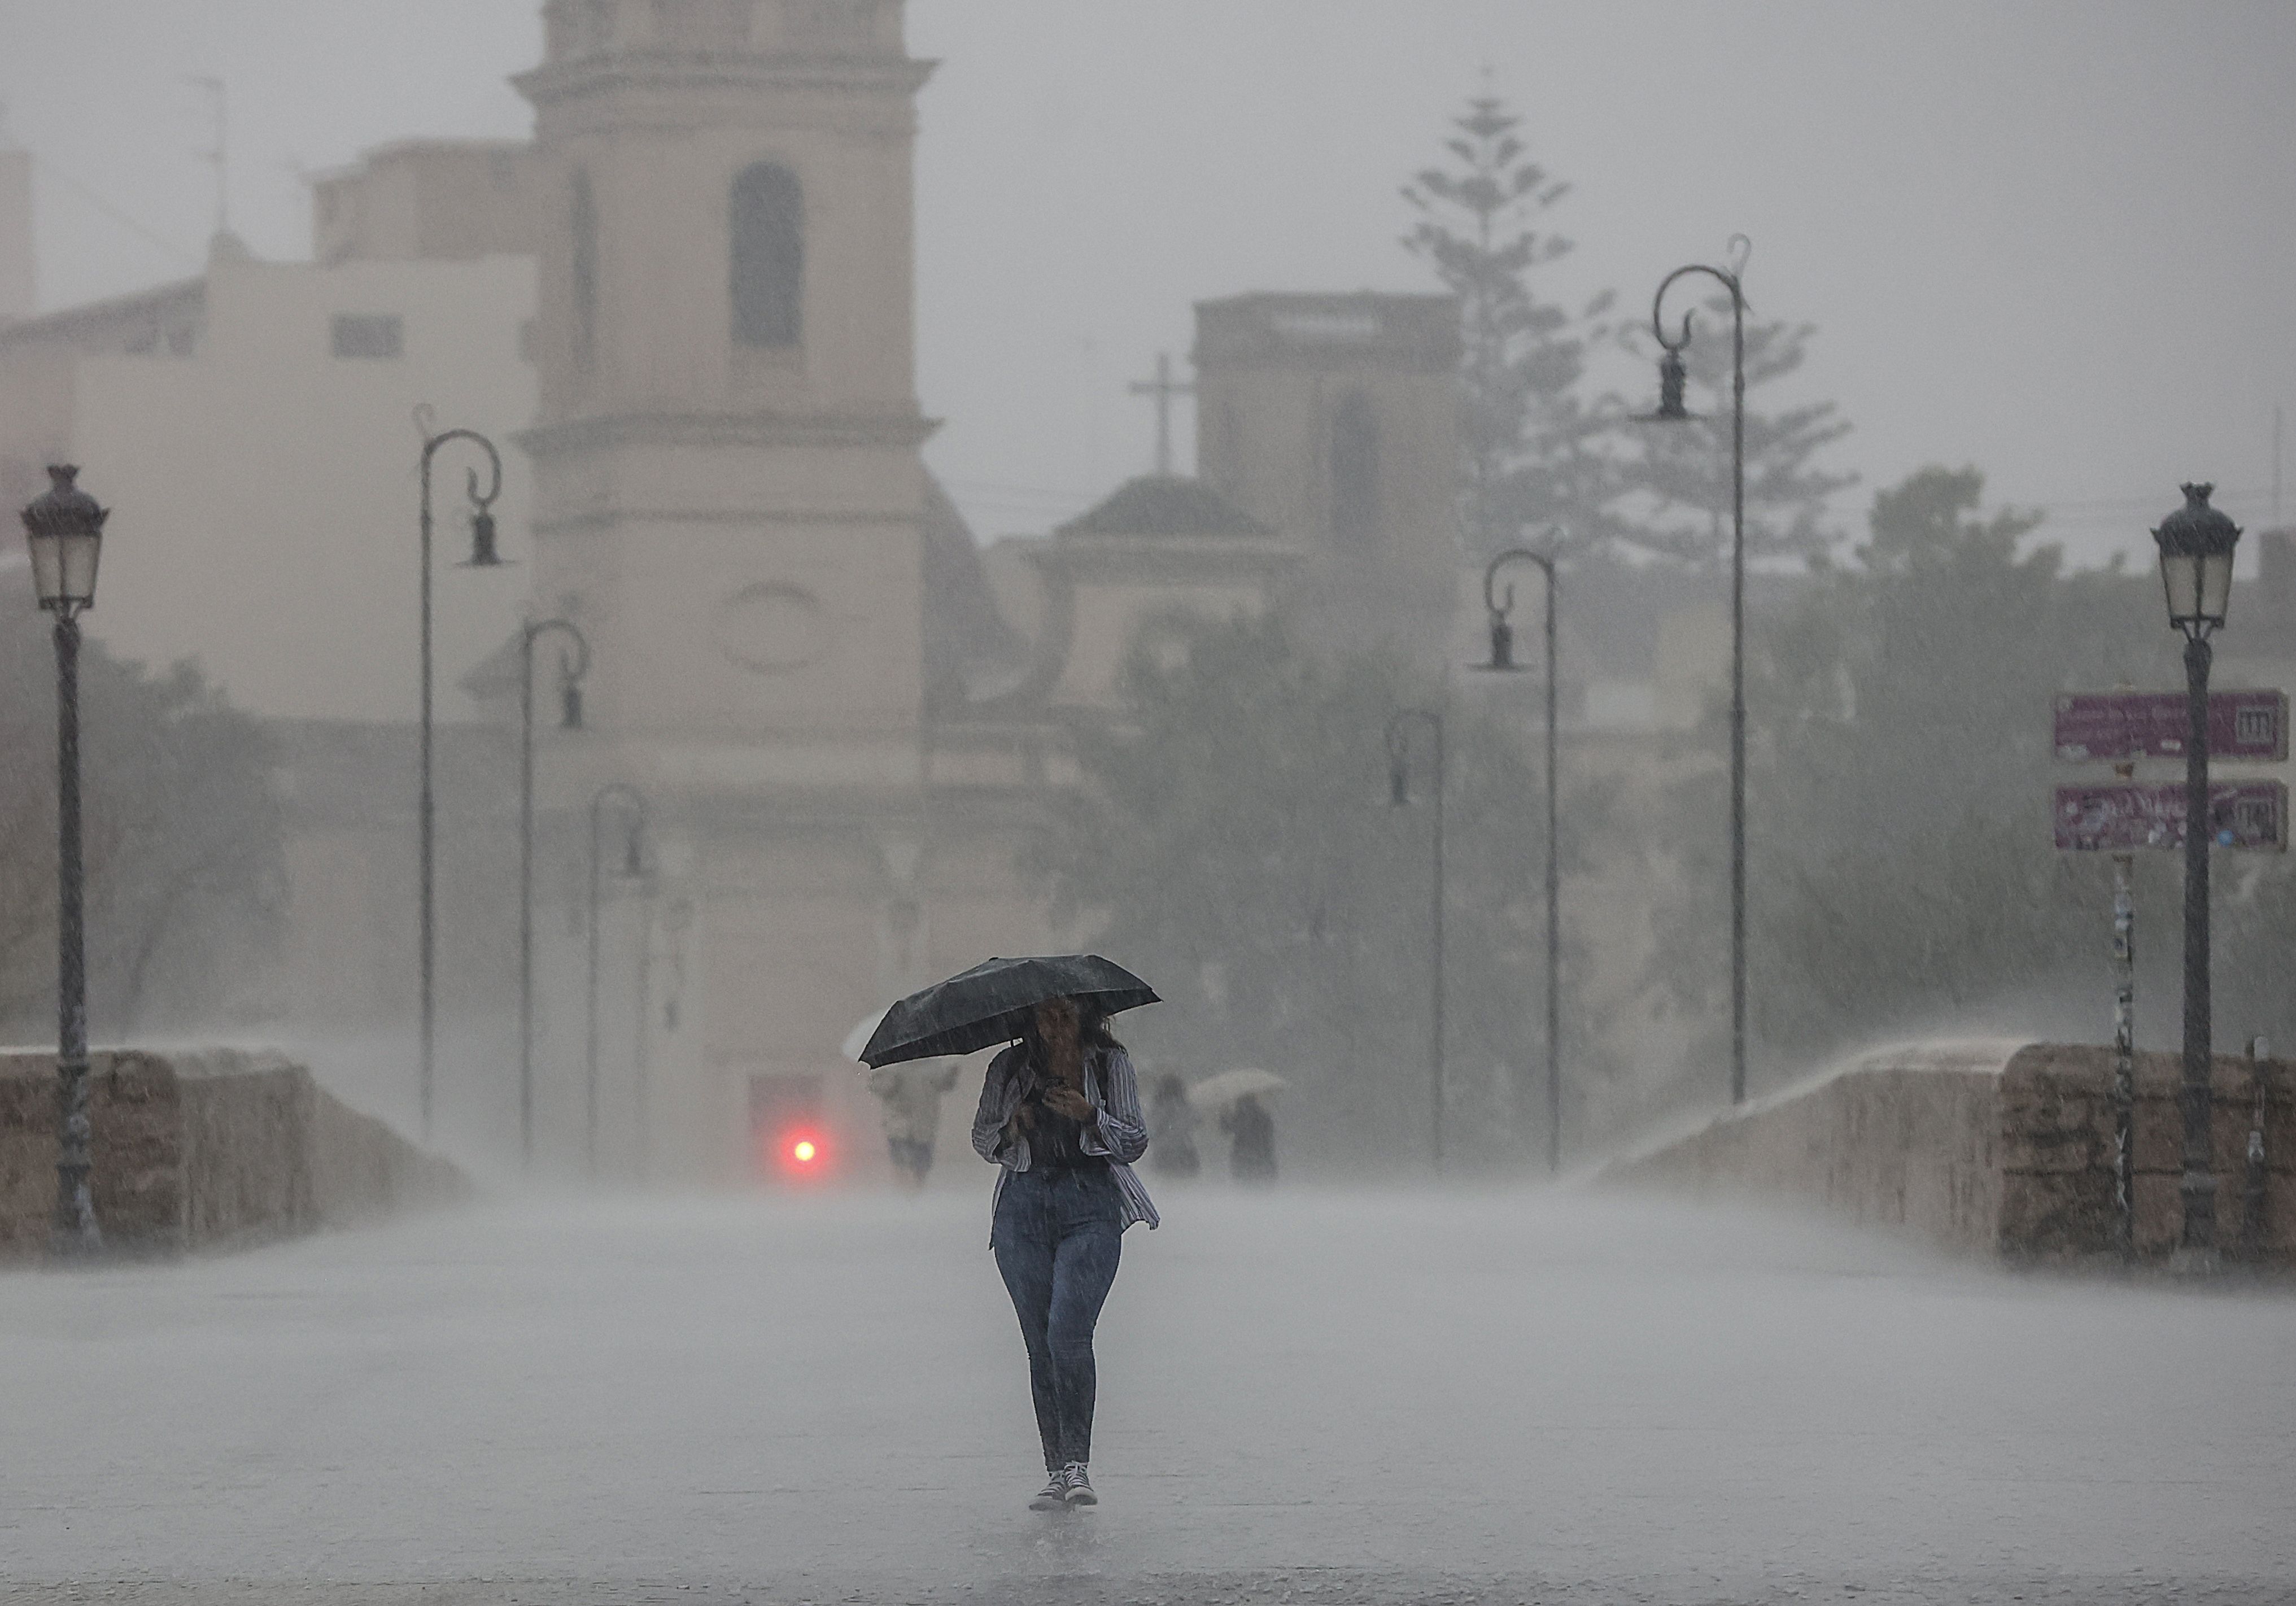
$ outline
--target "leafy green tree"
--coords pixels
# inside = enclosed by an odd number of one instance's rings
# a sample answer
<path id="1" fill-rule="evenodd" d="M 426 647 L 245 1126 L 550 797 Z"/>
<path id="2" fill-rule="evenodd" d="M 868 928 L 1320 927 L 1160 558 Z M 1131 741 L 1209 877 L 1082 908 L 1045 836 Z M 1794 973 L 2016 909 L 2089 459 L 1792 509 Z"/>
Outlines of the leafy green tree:
<path id="1" fill-rule="evenodd" d="M 1176 620 L 1167 639 L 1186 643 L 1177 662 L 1136 655 L 1123 728 L 1079 735 L 1087 793 L 1048 867 L 1065 906 L 1106 925 L 1095 941 L 1154 979 L 1168 1005 L 1126 1020 L 1126 1033 L 1150 1068 L 1199 1075 L 1253 1063 L 1278 1070 L 1299 1086 L 1282 1116 L 1297 1142 L 1328 1161 L 1419 1168 L 1427 1153 L 1431 753 L 1414 729 L 1408 807 L 1390 807 L 1386 722 L 1398 708 L 1443 707 L 1448 754 L 1447 1144 L 1461 1159 L 1519 1159 L 1543 1130 L 1543 927 L 1537 778 L 1526 757 L 1527 709 L 1498 691 L 1449 699 L 1386 656 L 1308 653 L 1279 619 L 1226 622 Z M 1574 1010 L 1565 1024 L 1574 1076 L 1587 1073 L 1590 1025 Z M 1591 817 L 1592 793 L 1576 793 L 1566 818 Z M 1565 841 L 1567 870 L 1584 856 L 1576 838 Z"/>
<path id="2" fill-rule="evenodd" d="M 1611 494 L 1605 461 L 1593 447 L 1603 427 L 1582 397 L 1587 349 L 1607 333 L 1598 321 L 1612 299 L 1605 292 L 1575 314 L 1536 293 L 1537 271 L 1568 253 L 1572 244 L 1546 225 L 1546 217 L 1570 190 L 1528 154 L 1520 117 L 1498 96 L 1472 97 L 1444 144 L 1449 165 L 1423 169 L 1401 192 L 1421 217 L 1402 243 L 1428 262 L 1461 306 L 1463 342 L 1464 518 L 1477 550 L 1486 555 L 1512 543 L 1524 528 L 1560 524 L 1575 545 L 1589 544 L 1603 527 L 1602 511 Z"/>
<path id="3" fill-rule="evenodd" d="M 234 709 L 187 664 L 158 675 L 113 656 L 93 638 L 84 644 L 81 664 L 87 961 L 91 1029 L 103 1042 L 144 1030 L 214 1024 L 241 1001 L 251 958 L 276 939 L 285 894 L 282 807 L 271 786 L 272 745 L 258 722 Z M 47 632 L 20 586 L 0 587 L 0 614 L 17 622 L 0 635 L 0 724 L 19 762 L 0 767 L 0 1021 L 17 1041 L 37 1041 L 53 1028 L 56 897 L 53 666 Z"/>
<path id="4" fill-rule="evenodd" d="M 2068 573 L 2057 546 L 2026 543 L 2038 518 L 2010 509 L 1982 514 L 1982 475 L 1931 467 L 1875 496 L 1866 541 L 1841 569 L 1821 567 L 1790 605 L 1758 624 L 1750 681 L 1750 976 L 1754 1031 L 1773 1072 L 1876 1034 L 1919 1030 L 2052 1029 L 2096 1036 L 2107 867 L 2054 851 L 2047 802 L 2059 773 L 2050 749 L 2051 698 L 2061 690 L 2176 684 L 2174 658 L 2150 579 L 2116 569 Z M 1666 1002 L 1714 1022 L 1726 1001 L 1724 797 L 1718 765 L 1710 765 L 1676 789 L 1674 839 L 1681 844 L 1679 902 L 1662 917 L 1652 975 Z M 2169 908 L 2170 867 L 2147 859 L 2141 894 L 2147 905 Z M 1718 758 L 1723 730 L 1718 709 L 1706 734 Z"/>

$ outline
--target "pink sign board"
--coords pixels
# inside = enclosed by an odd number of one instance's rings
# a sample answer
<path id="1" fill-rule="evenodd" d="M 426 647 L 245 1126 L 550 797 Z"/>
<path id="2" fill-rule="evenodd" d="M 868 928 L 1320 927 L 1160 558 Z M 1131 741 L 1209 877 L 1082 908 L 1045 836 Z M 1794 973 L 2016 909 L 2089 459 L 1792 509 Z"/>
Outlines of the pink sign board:
<path id="1" fill-rule="evenodd" d="M 2145 784 L 2062 785 L 2054 790 L 2054 844 L 2059 850 L 2120 852 L 2182 847 L 2185 830 L 2185 790 L 2181 783 Z M 2210 786 L 2210 821 L 2217 846 L 2228 848 L 2277 851 L 2288 847 L 2288 788 L 2279 782 L 2218 782 Z"/>
<path id="2" fill-rule="evenodd" d="M 2188 706 L 2185 692 L 2128 692 L 2059 695 L 2054 701 L 2054 742 L 2056 758 L 2067 762 L 2123 762 L 2147 758 L 2183 758 L 2188 742 Z M 2209 699 L 2210 758 L 2235 761 L 2285 762 L 2289 756 L 2289 698 L 2278 690 L 2214 692 Z"/>

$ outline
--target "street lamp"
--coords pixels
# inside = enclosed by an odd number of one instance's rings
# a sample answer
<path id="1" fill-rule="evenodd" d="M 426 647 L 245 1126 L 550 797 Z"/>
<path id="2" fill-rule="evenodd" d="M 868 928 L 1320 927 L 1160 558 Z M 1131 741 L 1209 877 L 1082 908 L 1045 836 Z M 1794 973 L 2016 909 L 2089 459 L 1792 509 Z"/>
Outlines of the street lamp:
<path id="1" fill-rule="evenodd" d="M 599 1122 L 599 979 L 601 948 L 601 836 L 605 809 L 610 803 L 619 803 L 630 812 L 621 875 L 634 881 L 644 876 L 644 840 L 650 816 L 648 803 L 639 790 L 626 783 L 613 782 L 600 787 L 589 803 L 587 903 L 587 960 L 586 1004 L 586 1168 L 594 1180 L 597 1172 Z M 642 1018 L 638 1030 L 646 1030 Z"/>
<path id="2" fill-rule="evenodd" d="M 1405 709 L 1393 714 L 1386 725 L 1385 740 L 1390 761 L 1390 806 L 1398 808 L 1409 806 L 1410 729 L 1414 722 L 1423 722 L 1431 736 L 1433 768 L 1430 1045 L 1431 1154 L 1434 1169 L 1439 1174 L 1443 1166 L 1445 1113 L 1444 949 L 1445 946 L 1445 821 L 1446 762 L 1442 715 L 1431 709 Z"/>
<path id="3" fill-rule="evenodd" d="M 1691 340 L 1693 314 L 1685 313 L 1679 335 L 1669 340 L 1662 316 L 1665 294 L 1678 279 L 1702 274 L 1719 283 L 1730 296 L 1733 313 L 1733 501 L 1731 693 L 1730 728 L 1731 994 L 1732 1022 L 1731 1096 L 1734 1105 L 1746 1097 L 1747 982 L 1746 953 L 1744 607 L 1744 441 L 1745 429 L 1744 299 L 1741 278 L 1751 244 L 1744 235 L 1734 235 L 1730 268 L 1693 263 L 1675 270 L 1662 280 L 1652 303 L 1652 327 L 1661 348 L 1660 405 L 1645 422 L 1687 422 L 1693 417 L 1685 406 L 1685 365 L 1680 354 Z"/>
<path id="4" fill-rule="evenodd" d="M 58 924 L 58 1187 L 52 1229 L 52 1250 L 63 1257 L 90 1256 L 101 1249 L 101 1234 L 93 1203 L 86 991 L 78 689 L 78 614 L 92 606 L 102 534 L 109 512 L 74 484 L 78 469 L 69 464 L 50 466 L 51 488 L 21 510 L 39 608 L 54 615 L 53 635 L 57 671 L 59 843 Z"/>
<path id="5" fill-rule="evenodd" d="M 1560 977 L 1557 730 L 1557 650 L 1556 635 L 1557 572 L 1554 555 L 1515 547 L 1497 554 L 1487 568 L 1483 588 L 1489 625 L 1491 660 L 1477 668 L 1489 672 L 1512 673 L 1523 669 L 1513 660 L 1513 585 L 1498 590 L 1497 582 L 1502 569 L 1510 562 L 1529 562 L 1540 568 L 1545 580 L 1546 914 L 1546 980 L 1547 1070 L 1547 1153 L 1550 1173 L 1559 1173 L 1561 1151 Z"/>
<path id="6" fill-rule="evenodd" d="M 583 727 L 581 684 L 589 666 L 589 647 L 579 628 L 567 619 L 526 621 L 521 633 L 520 955 L 520 1124 L 522 1162 L 531 1165 L 534 1146 L 533 1004 L 534 711 L 534 659 L 537 642 L 554 630 L 568 636 L 573 650 L 561 660 L 561 730 L 578 731 Z"/>
<path id="7" fill-rule="evenodd" d="M 2213 654 L 2210 636 L 2226 622 L 2239 527 L 2209 503 L 2212 485 L 2187 483 L 2181 488 L 2187 500 L 2154 530 L 2170 625 L 2185 635 L 2188 713 L 2185 791 L 2183 1053 L 2181 1099 L 2183 1119 L 2182 1233 L 2174 1260 L 2181 1270 L 2207 1271 L 2215 1267 L 2215 1179 L 2210 1143 L 2212 1032 L 2210 986 L 2209 680 Z"/>
<path id="8" fill-rule="evenodd" d="M 420 695 L 418 946 L 420 1031 L 419 1104 L 422 1135 L 427 1141 L 431 1135 L 435 1071 L 435 810 L 433 764 L 432 513 L 431 461 L 440 449 L 455 439 L 471 441 L 483 450 L 490 468 L 489 488 L 481 496 L 476 469 L 468 471 L 467 494 L 472 508 L 472 553 L 463 567 L 489 568 L 500 566 L 491 506 L 502 488 L 502 464 L 497 450 L 482 434 L 462 427 L 432 433 L 429 406 L 415 409 L 415 422 L 424 436 L 420 462 Z"/>

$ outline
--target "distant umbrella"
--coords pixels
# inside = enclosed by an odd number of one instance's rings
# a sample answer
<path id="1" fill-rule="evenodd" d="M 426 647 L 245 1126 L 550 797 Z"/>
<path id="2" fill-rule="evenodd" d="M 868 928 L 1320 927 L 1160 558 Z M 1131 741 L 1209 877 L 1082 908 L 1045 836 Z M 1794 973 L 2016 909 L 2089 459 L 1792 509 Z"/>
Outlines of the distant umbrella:
<path id="1" fill-rule="evenodd" d="M 966 1053 L 1020 1038 L 1027 1012 L 1037 1004 L 1064 996 L 1086 997 L 1108 1014 L 1160 1001 L 1145 981 L 1104 958 L 1092 954 L 994 959 L 898 1001 L 887 1010 L 858 1057 L 873 1068 L 904 1061 Z"/>
<path id="2" fill-rule="evenodd" d="M 1240 1068 L 1200 1080 L 1189 1088 L 1187 1096 L 1191 1104 L 1201 1110 L 1216 1110 L 1233 1103 L 1244 1097 L 1275 1094 L 1289 1086 L 1285 1077 L 1259 1068 Z"/>
<path id="3" fill-rule="evenodd" d="M 844 1057 L 856 1060 L 861 1059 L 868 1042 L 886 1016 L 887 1009 L 879 1009 L 864 1017 L 841 1041 L 840 1051 Z"/>

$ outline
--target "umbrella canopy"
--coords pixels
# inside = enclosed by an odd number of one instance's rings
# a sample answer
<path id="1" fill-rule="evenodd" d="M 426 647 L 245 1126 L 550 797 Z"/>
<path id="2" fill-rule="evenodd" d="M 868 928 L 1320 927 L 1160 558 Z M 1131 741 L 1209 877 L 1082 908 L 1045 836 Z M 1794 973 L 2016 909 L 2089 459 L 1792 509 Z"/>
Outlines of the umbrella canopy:
<path id="1" fill-rule="evenodd" d="M 1223 1107 L 1246 1096 L 1271 1094 L 1288 1086 L 1286 1079 L 1270 1071 L 1256 1068 L 1240 1068 L 1200 1080 L 1189 1088 L 1187 1096 L 1192 1105 L 1207 1110 Z"/>
<path id="2" fill-rule="evenodd" d="M 1110 1014 L 1160 1000 L 1144 981 L 1105 958 L 1092 954 L 993 959 L 891 1004 L 858 1057 L 872 1068 L 909 1060 L 967 1053 L 1020 1037 L 1025 1012 L 1037 1004 L 1064 996 L 1086 998 Z"/>

